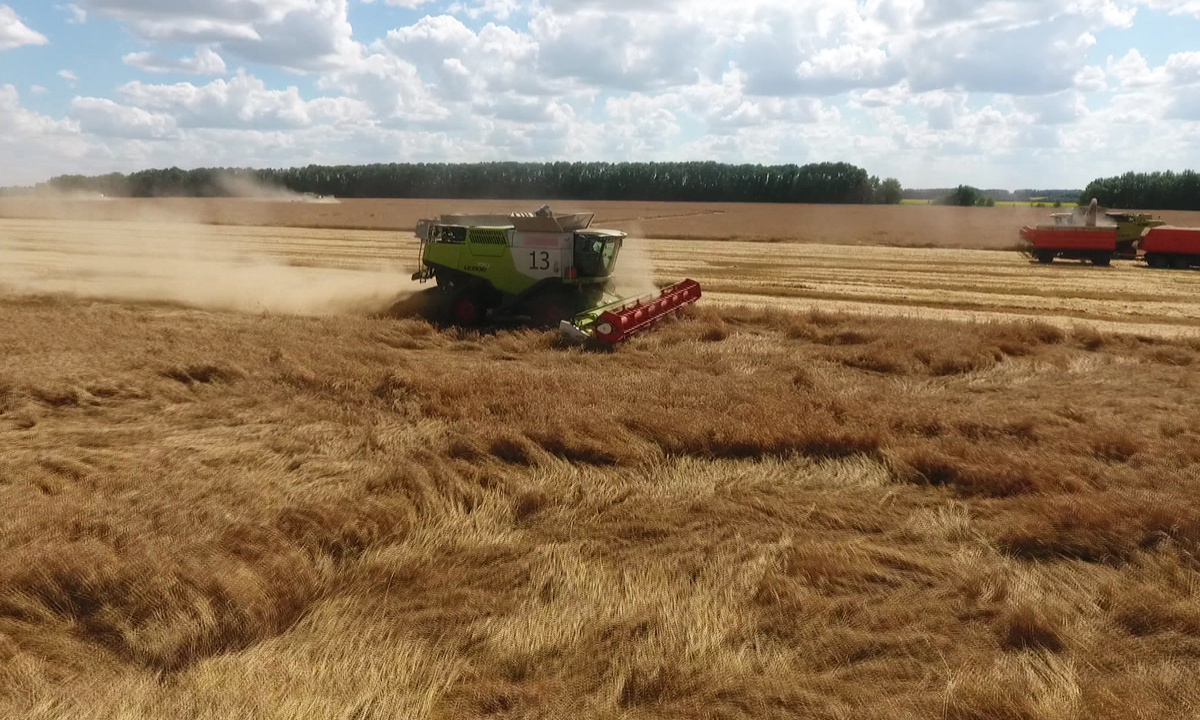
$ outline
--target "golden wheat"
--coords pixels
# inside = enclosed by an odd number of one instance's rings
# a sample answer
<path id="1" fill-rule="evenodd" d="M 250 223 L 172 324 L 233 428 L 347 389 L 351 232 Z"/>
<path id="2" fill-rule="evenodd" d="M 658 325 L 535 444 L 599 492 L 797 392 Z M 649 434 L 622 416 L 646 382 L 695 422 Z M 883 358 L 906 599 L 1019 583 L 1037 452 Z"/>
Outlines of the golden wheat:
<path id="1" fill-rule="evenodd" d="M 957 718 L 1166 716 L 1195 704 L 1200 620 L 1195 608 L 1200 409 L 1191 401 L 1200 348 L 1192 341 L 1068 331 L 1042 323 L 966 323 L 707 306 L 609 355 L 558 346 L 551 335 L 518 331 L 484 336 L 391 318 L 258 316 L 48 296 L 0 301 L 0 716 L 49 718 L 258 717 L 828 717 Z"/>
<path id="2" fill-rule="evenodd" d="M 0 221 L 0 426 L 0 718 L 523 717 L 1105 718 L 1186 716 L 1197 706 L 1200 413 L 1194 402 L 1200 351 L 1189 273 L 1032 266 L 1014 253 L 738 242 L 648 242 L 659 280 L 693 275 L 710 291 L 699 308 L 610 354 L 593 353 L 532 331 L 467 332 L 363 312 L 395 298 L 416 255 L 410 236 L 398 232 L 200 226 L 162 220 L 301 222 L 313 213 L 412 212 L 410 205 L 321 205 L 293 211 L 272 204 L 176 202 L 111 205 L 141 222 Z M 622 222 L 716 223 L 733 208 L 612 205 L 602 210 Z M 771 222 L 795 222 L 804 209 L 781 209 Z"/>

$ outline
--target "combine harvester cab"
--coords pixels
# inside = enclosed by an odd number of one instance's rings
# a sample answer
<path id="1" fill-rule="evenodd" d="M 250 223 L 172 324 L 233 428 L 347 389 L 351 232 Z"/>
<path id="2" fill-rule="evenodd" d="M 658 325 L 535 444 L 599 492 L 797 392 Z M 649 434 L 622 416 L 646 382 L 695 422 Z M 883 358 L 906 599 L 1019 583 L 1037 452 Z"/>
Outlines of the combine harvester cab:
<path id="1" fill-rule="evenodd" d="M 1105 213 L 1106 218 L 1117 225 L 1118 233 L 1116 257 L 1126 259 L 1136 259 L 1138 255 L 1138 245 L 1139 241 L 1149 229 L 1166 225 L 1165 221 L 1154 219 L 1150 214 L 1140 213 L 1110 211 Z"/>
<path id="2" fill-rule="evenodd" d="M 517 319 L 537 327 L 557 328 L 572 337 L 614 345 L 674 314 L 701 297 L 700 286 L 690 279 L 640 297 L 621 297 L 610 292 L 619 254 L 626 236 L 623 232 L 591 228 L 594 213 L 556 215 L 545 206 L 537 212 L 506 215 L 444 215 L 434 220 L 420 220 L 416 234 L 421 243 L 421 268 L 412 279 L 437 282 L 434 301 L 439 315 L 463 326 L 483 324 L 489 320 Z"/>

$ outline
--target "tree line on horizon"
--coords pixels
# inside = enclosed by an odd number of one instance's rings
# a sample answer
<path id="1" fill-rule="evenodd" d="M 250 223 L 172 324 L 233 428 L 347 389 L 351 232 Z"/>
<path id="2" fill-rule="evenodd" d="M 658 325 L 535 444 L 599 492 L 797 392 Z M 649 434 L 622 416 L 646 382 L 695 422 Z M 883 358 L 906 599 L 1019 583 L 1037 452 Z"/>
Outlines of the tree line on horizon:
<path id="1" fill-rule="evenodd" d="M 1147 210 L 1200 210 L 1200 173 L 1190 170 L 1177 173 L 1172 171 L 1143 173 L 1128 172 L 1123 175 L 1093 180 L 1080 195 L 1078 201 L 1080 205 L 1087 205 L 1094 197 L 1102 207 Z"/>
<path id="2" fill-rule="evenodd" d="M 1062 202 L 1074 203 L 1082 191 L 1078 189 L 1020 189 L 1014 190 L 985 188 L 981 189 L 968 185 L 962 185 L 952 188 L 938 188 L 904 189 L 903 194 L 905 200 L 918 200 L 939 201 L 962 192 L 962 188 L 970 188 L 980 195 L 992 198 L 995 202 L 1043 202 L 1047 203 Z"/>
<path id="3" fill-rule="evenodd" d="M 223 197 L 283 191 L 347 198 L 539 199 L 860 204 L 897 204 L 903 199 L 919 199 L 961 205 L 964 185 L 957 188 L 906 189 L 894 178 L 881 179 L 849 163 L 818 163 L 803 165 L 738 165 L 710 162 L 625 163 L 573 162 L 537 163 L 496 162 L 467 164 L 423 163 L 322 166 L 316 165 L 284 169 L 210 168 L 183 170 L 177 167 L 93 176 L 61 175 L 33 188 L 0 189 L 0 195 L 40 191 L 101 193 L 111 197 Z M 1083 191 L 1067 189 L 976 190 L 979 196 L 997 201 L 1089 203 L 1095 197 L 1102 206 L 1151 210 L 1200 210 L 1200 172 L 1189 170 L 1126 174 L 1093 180 Z"/>
<path id="4" fill-rule="evenodd" d="M 871 204 L 899 204 L 904 190 L 895 178 L 881 179 L 852 164 L 827 162 L 802 165 L 738 165 L 709 162 L 611 163 L 599 162 L 536 163 L 498 162 L 466 164 L 435 163 L 310 166 L 283 169 L 203 168 L 188 170 L 172 168 L 94 176 L 60 175 L 37 187 L 55 191 L 100 193 L 112 197 L 225 197 L 249 194 L 247 186 L 264 194 L 281 190 L 342 198 L 555 199 L 588 200 Z"/>
<path id="5" fill-rule="evenodd" d="M 994 197 L 972 186 L 966 185 L 961 185 L 945 195 L 932 201 L 933 205 L 945 205 L 971 207 L 995 207 L 996 201 Z"/>

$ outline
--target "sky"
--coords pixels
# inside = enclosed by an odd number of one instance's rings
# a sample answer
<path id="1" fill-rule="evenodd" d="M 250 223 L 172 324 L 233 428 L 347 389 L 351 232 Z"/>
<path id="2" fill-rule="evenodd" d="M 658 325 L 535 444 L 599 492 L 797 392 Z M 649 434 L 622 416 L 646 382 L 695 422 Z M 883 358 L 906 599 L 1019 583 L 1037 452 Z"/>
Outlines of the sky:
<path id="1" fill-rule="evenodd" d="M 1200 0 L 73 0 L 0 0 L 0 185 L 33 184 L 58 174 L 124 172 L 156 167 L 260 167 L 397 162 L 712 160 L 737 163 L 849 162 L 910 187 L 1081 188 L 1094 178 L 1135 171 L 1200 169 Z"/>

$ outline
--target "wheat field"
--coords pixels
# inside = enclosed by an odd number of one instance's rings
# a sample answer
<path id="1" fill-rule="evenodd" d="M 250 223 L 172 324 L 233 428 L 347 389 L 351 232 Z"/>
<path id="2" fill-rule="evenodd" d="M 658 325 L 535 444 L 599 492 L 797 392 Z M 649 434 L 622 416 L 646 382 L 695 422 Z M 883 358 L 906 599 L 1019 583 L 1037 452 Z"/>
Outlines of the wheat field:
<path id="1" fill-rule="evenodd" d="M 1037 319 L 1067 329 L 1081 322 L 1097 329 L 1159 335 L 1189 335 L 1200 326 L 1200 301 L 1193 274 L 1153 272 L 1140 263 L 1120 262 L 1108 269 L 1063 260 L 1050 267 L 1039 266 L 1020 252 L 789 242 L 658 239 L 634 236 L 627 241 L 624 269 L 633 264 L 660 286 L 689 276 L 701 282 L 709 302 L 725 306 L 771 307 L 795 311 L 824 310 L 937 319 Z M 139 222 L 50 221 L 39 219 L 0 219 L 0 279 L 11 288 L 96 298 L 169 301 L 211 309 L 312 314 L 371 309 L 412 288 L 407 279 L 416 267 L 419 246 L 410 231 L 180 224 L 157 214 Z"/>
<path id="2" fill-rule="evenodd" d="M 558 212 L 595 212 L 597 225 L 619 229 L 638 237 L 684 240 L 733 240 L 774 243 L 808 243 L 929 248 L 1012 249 L 1019 241 L 1020 226 L 1049 222 L 1053 208 L 1010 207 L 980 208 L 921 206 L 627 202 L 623 201 L 497 200 L 351 199 L 328 202 L 283 202 L 252 198 L 230 199 L 177 198 L 84 200 L 65 198 L 17 198 L 0 198 L 0 218 L 121 222 L 188 221 L 202 225 L 283 227 L 297 229 L 413 231 L 418 220 L 444 213 L 485 213 L 535 210 L 545 202 Z M 1153 214 L 1174 225 L 1200 226 L 1200 212 L 1164 211 Z"/>
<path id="3" fill-rule="evenodd" d="M 1200 586 L 1195 554 L 1200 543 L 1200 412 L 1195 403 L 1200 353 L 1190 274 L 1132 267 L 1033 266 L 1015 253 L 765 242 L 639 241 L 654 279 L 698 278 L 708 294 L 691 313 L 610 353 L 595 353 L 534 331 L 466 332 L 388 316 L 385 308 L 408 292 L 415 248 L 405 232 L 193 225 L 147 218 L 140 222 L 0 220 L 0 717 L 22 718 L 852 718 L 1192 718 L 1200 708 Z"/>

